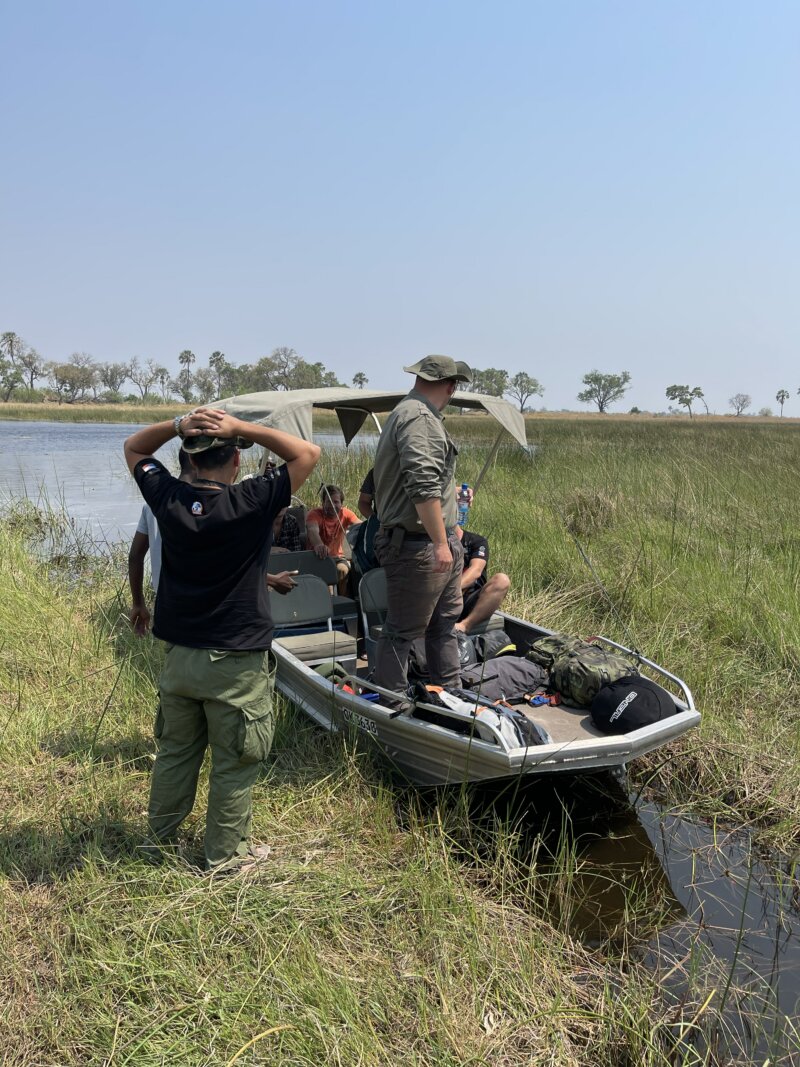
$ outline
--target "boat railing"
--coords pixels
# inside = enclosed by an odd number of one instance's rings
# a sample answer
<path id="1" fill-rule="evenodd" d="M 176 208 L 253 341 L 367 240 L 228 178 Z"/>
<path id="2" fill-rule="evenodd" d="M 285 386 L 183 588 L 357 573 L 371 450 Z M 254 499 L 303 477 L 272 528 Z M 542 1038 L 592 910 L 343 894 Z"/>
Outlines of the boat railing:
<path id="1" fill-rule="evenodd" d="M 696 711 L 693 696 L 687 684 L 680 678 L 638 652 L 602 635 L 595 635 L 594 640 L 601 641 L 647 665 L 650 669 L 673 682 L 683 693 L 687 711 Z"/>

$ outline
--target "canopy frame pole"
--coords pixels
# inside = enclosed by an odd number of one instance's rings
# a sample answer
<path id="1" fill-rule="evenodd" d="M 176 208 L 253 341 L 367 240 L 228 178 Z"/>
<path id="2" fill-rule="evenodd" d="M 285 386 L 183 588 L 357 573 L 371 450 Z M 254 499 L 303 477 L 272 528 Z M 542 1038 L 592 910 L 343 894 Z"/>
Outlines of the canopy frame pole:
<path id="1" fill-rule="evenodd" d="M 374 423 L 376 428 L 379 435 L 382 433 L 382 428 L 379 420 L 376 413 L 371 411 L 369 413 Z"/>
<path id="2" fill-rule="evenodd" d="M 488 469 L 495 457 L 499 448 L 503 436 L 506 431 L 502 428 L 497 437 L 472 488 L 474 492 L 477 492 Z"/>

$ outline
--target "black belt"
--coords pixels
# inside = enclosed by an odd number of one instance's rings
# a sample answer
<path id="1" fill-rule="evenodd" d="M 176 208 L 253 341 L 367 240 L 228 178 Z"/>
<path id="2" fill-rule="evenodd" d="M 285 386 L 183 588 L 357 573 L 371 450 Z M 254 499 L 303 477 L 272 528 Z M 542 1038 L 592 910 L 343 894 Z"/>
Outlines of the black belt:
<path id="1" fill-rule="evenodd" d="M 403 528 L 404 540 L 422 541 L 423 540 L 431 541 L 430 535 L 426 532 L 414 532 L 408 531 Z M 396 528 L 381 526 L 379 531 L 390 538 L 393 535 Z M 446 532 L 448 536 L 452 536 L 453 532 L 452 528 L 447 528 Z"/>

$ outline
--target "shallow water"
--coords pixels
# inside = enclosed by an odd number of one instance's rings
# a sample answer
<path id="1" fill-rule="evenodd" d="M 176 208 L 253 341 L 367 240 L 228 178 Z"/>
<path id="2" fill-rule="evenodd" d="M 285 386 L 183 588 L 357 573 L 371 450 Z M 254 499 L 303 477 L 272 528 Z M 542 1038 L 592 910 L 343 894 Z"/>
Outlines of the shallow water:
<path id="1" fill-rule="evenodd" d="M 624 945 L 658 975 L 666 998 L 678 1002 L 692 983 L 714 993 L 708 1015 L 721 1018 L 716 1037 L 725 1051 L 719 1062 L 800 1063 L 800 892 L 800 871 L 780 856 L 757 852 L 747 831 L 716 828 L 707 822 L 677 816 L 652 803 L 631 800 L 612 781 L 572 780 L 532 783 L 501 809 L 520 835 L 520 859 L 529 851 L 551 920 L 596 950 L 619 954 Z M 485 811 L 486 797 L 477 796 L 478 813 Z"/>
<path id="2" fill-rule="evenodd" d="M 125 438 L 141 427 L 135 425 L 113 424 L 0 421 L 0 508 L 11 499 L 26 496 L 32 503 L 61 510 L 85 530 L 96 546 L 131 539 L 142 508 L 141 496 L 124 463 L 122 448 Z M 337 433 L 315 434 L 315 441 L 327 449 L 343 449 L 343 437 Z M 158 454 L 172 470 L 177 470 L 178 440 L 168 443 Z M 377 438 L 376 434 L 364 433 L 358 436 L 358 447 L 372 448 Z"/>

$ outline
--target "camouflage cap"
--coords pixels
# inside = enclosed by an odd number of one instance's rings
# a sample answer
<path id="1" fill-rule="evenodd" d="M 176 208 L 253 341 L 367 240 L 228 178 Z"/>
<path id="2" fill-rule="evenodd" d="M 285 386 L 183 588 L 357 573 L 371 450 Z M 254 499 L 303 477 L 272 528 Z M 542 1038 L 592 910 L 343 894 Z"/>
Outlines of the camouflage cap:
<path id="1" fill-rule="evenodd" d="M 428 381 L 438 381 L 450 379 L 465 382 L 472 382 L 472 373 L 467 364 L 461 361 L 455 361 L 451 357 L 443 355 L 428 355 L 413 365 L 403 368 L 406 372 L 415 374 Z"/>
<path id="2" fill-rule="evenodd" d="M 191 455 L 217 448 L 232 446 L 241 449 L 251 448 L 254 443 L 240 436 L 230 437 L 211 436 L 202 434 L 195 436 L 185 437 L 182 441 L 182 447 L 185 452 Z"/>

